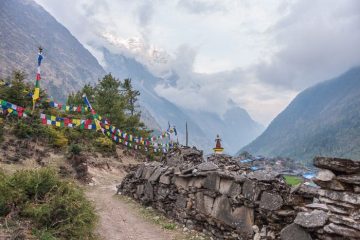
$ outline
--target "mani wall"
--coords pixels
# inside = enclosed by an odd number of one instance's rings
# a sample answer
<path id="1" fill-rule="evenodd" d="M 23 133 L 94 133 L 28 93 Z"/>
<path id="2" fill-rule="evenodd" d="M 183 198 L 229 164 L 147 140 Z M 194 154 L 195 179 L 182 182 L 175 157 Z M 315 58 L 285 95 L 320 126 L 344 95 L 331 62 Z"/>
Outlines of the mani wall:
<path id="1" fill-rule="evenodd" d="M 300 185 L 293 187 L 287 185 L 280 174 L 270 169 L 251 171 L 249 166 L 226 155 L 212 155 L 203 163 L 202 152 L 190 148 L 174 149 L 168 154 L 162 163 L 156 162 L 142 164 L 134 171 L 129 173 L 118 188 L 120 192 L 160 211 L 169 217 L 183 224 L 188 228 L 207 233 L 215 239 L 276 239 L 291 240 L 330 239 L 360 239 L 360 162 L 350 160 L 330 158 L 314 158 L 314 165 L 320 169 L 314 181 L 319 187 Z"/>

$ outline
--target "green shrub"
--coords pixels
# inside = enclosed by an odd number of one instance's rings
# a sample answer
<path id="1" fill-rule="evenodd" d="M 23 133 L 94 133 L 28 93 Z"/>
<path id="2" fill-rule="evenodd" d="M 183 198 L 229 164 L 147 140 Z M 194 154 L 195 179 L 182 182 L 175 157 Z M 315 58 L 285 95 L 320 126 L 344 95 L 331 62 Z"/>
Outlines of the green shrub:
<path id="1" fill-rule="evenodd" d="M 15 126 L 14 127 L 14 134 L 19 138 L 30 138 L 34 133 L 32 126 L 31 126 L 22 119 L 19 119 Z"/>
<path id="2" fill-rule="evenodd" d="M 9 212 L 18 213 L 14 217 L 29 219 L 35 228 L 33 232 L 40 239 L 94 239 L 93 231 L 96 223 L 97 218 L 94 212 L 94 208 L 86 198 L 82 190 L 75 184 L 68 181 L 60 180 L 55 171 L 45 168 L 45 169 L 21 171 L 17 172 L 11 176 L 6 176 L 0 172 L 0 216 L 6 216 Z"/>
<path id="3" fill-rule="evenodd" d="M 82 149 L 81 148 L 78 144 L 71 144 L 69 147 L 69 153 L 71 153 L 73 155 L 80 155 Z"/>
<path id="4" fill-rule="evenodd" d="M 104 136 L 100 137 L 98 137 L 95 141 L 96 146 L 98 150 L 105 152 L 111 152 L 115 151 L 115 147 L 116 147 L 115 143 L 109 138 Z"/>

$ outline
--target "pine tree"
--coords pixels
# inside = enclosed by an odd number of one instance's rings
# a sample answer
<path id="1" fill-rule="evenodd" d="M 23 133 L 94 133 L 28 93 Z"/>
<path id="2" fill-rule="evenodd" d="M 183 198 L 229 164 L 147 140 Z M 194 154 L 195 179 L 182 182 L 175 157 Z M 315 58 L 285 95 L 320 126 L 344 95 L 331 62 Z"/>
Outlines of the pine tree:
<path id="1" fill-rule="evenodd" d="M 5 85 L 1 87 L 0 93 L 0 97 L 5 100 L 12 103 L 20 106 L 25 107 L 31 104 L 31 99 L 29 93 L 31 93 L 31 91 L 29 85 L 25 83 L 25 75 L 23 72 L 19 71 L 14 71 L 10 80 L 9 85 Z"/>
<path id="2" fill-rule="evenodd" d="M 104 117 L 108 118 L 113 124 L 120 127 L 124 127 L 126 123 L 125 124 L 126 117 L 124 111 L 126 104 L 125 99 L 120 92 L 121 82 L 117 79 L 116 79 L 110 74 L 106 74 L 99 82 L 95 88 L 95 99 L 94 107 L 98 113 Z"/>
<path id="3" fill-rule="evenodd" d="M 140 96 L 140 92 L 139 91 L 134 89 L 131 82 L 131 79 L 125 79 L 123 83 L 121 85 L 123 94 L 125 98 L 126 104 L 125 109 L 129 112 L 130 116 L 132 116 L 136 115 L 136 109 L 138 106 L 136 104 L 138 100 L 138 96 Z"/>

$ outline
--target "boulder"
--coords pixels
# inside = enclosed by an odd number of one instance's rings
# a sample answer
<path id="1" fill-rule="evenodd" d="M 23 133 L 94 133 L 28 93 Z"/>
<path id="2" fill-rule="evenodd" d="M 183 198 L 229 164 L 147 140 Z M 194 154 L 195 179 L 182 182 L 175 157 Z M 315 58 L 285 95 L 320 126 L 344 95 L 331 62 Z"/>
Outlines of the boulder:
<path id="1" fill-rule="evenodd" d="M 323 169 L 319 171 L 316 176 L 315 179 L 326 182 L 333 180 L 336 176 L 335 175 L 332 171 L 325 169 Z"/>
<path id="2" fill-rule="evenodd" d="M 325 225 L 328 219 L 328 214 L 325 212 L 321 210 L 314 210 L 310 212 L 299 212 L 296 217 L 294 221 L 294 223 L 295 223 L 305 228 L 314 228 L 321 227 Z"/>
<path id="3" fill-rule="evenodd" d="M 218 169 L 219 168 L 215 163 L 211 162 L 206 162 L 202 163 L 195 167 L 200 171 L 213 171 Z"/>
<path id="4" fill-rule="evenodd" d="M 294 223 L 292 223 L 281 230 L 280 235 L 281 240 L 312 240 L 312 239 L 309 233 L 300 226 Z"/>
<path id="5" fill-rule="evenodd" d="M 319 168 L 331 170 L 338 173 L 352 174 L 353 173 L 360 173 L 360 161 L 356 161 L 348 159 L 337 158 L 321 157 L 316 157 L 314 160 L 314 165 Z"/>
<path id="6" fill-rule="evenodd" d="M 257 179 L 255 180 L 267 182 L 274 181 L 279 175 L 279 173 L 275 171 L 261 170 L 259 171 L 251 172 L 248 174 L 248 178 L 253 179 Z"/>
<path id="7" fill-rule="evenodd" d="M 282 197 L 278 194 L 277 193 L 263 192 L 263 194 L 261 196 L 260 204 L 260 208 L 273 211 L 275 210 L 279 210 L 283 205 L 283 201 Z"/>

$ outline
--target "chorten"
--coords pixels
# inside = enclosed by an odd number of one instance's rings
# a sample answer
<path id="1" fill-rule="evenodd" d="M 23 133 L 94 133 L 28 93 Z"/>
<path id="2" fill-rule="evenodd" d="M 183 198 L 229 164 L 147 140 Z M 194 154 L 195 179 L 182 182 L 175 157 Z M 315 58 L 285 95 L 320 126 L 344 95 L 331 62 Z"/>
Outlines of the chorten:
<path id="1" fill-rule="evenodd" d="M 215 148 L 213 148 L 214 153 L 217 154 L 221 154 L 223 152 L 224 148 L 222 148 L 221 143 L 222 140 L 221 139 L 219 136 L 219 134 L 218 134 L 215 140 L 216 143 Z"/>

